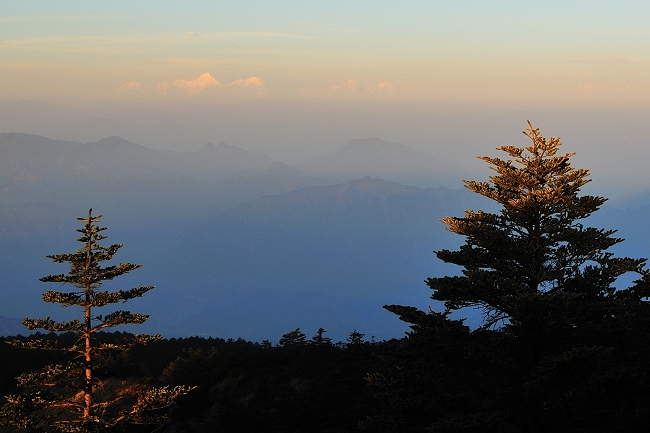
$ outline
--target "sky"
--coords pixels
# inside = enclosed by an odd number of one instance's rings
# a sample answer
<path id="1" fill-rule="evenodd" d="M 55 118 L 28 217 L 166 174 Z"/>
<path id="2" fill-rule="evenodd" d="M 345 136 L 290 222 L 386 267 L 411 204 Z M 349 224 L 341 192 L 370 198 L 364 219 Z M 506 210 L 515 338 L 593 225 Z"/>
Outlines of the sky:
<path id="1" fill-rule="evenodd" d="M 612 185 L 640 189 L 650 185 L 643 161 L 650 157 L 646 140 L 650 95 L 650 3 L 643 1 L 446 1 L 254 1 L 222 2 L 116 1 L 89 2 L 63 1 L 0 2 L 0 132 L 32 132 L 55 138 L 91 141 L 113 134 L 152 147 L 177 150 L 195 150 L 206 143 L 223 141 L 292 162 L 341 147 L 347 140 L 376 136 L 445 158 L 465 159 L 490 152 L 499 144 L 517 144 L 529 118 L 547 134 L 572 140 L 572 150 L 584 153 L 583 161 Z"/>
<path id="2" fill-rule="evenodd" d="M 0 98 L 78 98 L 126 100 L 135 96 L 197 96 L 210 93 L 213 99 L 260 98 L 264 99 L 379 98 L 425 101 L 479 101 L 565 103 L 646 102 L 650 96 L 648 69 L 650 3 L 632 0 L 615 5 L 610 1 L 411 1 L 399 4 L 393 1 L 333 1 L 323 2 L 267 1 L 211 2 L 87 2 L 63 1 L 3 2 L 0 8 L 0 53 L 2 58 Z"/>

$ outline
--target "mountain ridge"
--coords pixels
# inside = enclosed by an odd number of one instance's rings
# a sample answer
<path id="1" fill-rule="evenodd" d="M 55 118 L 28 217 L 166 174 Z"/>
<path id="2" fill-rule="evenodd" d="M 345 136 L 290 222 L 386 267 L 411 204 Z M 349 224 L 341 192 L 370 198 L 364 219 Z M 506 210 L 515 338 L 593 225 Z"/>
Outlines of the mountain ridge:
<path id="1" fill-rule="evenodd" d="M 460 170 L 443 163 L 434 157 L 414 150 L 402 144 L 384 141 L 372 136 L 372 138 L 351 140 L 338 150 L 315 157 L 297 166 L 313 176 L 329 178 L 341 181 L 346 181 L 366 176 L 385 179 L 400 183 L 423 187 L 431 187 L 449 185 L 451 180 Z"/>

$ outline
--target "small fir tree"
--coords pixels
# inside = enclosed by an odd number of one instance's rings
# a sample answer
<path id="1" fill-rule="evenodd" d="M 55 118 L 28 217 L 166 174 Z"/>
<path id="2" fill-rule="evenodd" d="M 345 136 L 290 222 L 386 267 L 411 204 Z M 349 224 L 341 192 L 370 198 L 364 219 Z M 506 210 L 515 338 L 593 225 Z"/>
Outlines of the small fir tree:
<path id="1" fill-rule="evenodd" d="M 289 347 L 302 346 L 306 344 L 306 335 L 299 329 L 301 328 L 297 328 L 285 334 L 283 334 L 278 343 L 278 346 L 283 347 Z"/>
<path id="2" fill-rule="evenodd" d="M 365 334 L 358 332 L 355 328 L 349 335 L 347 341 L 348 346 L 358 346 L 362 344 L 363 344 L 364 340 L 363 339 L 365 335 Z"/>
<path id="3" fill-rule="evenodd" d="M 320 346 L 325 345 L 330 345 L 332 344 L 332 340 L 328 337 L 324 337 L 324 333 L 328 331 L 321 327 L 317 330 L 317 334 L 313 336 L 310 343 L 314 345 Z"/>
<path id="4" fill-rule="evenodd" d="M 47 275 L 39 281 L 69 284 L 78 289 L 70 292 L 48 291 L 43 294 L 43 301 L 64 306 L 79 306 L 84 310 L 83 318 L 60 323 L 51 319 L 24 319 L 23 324 L 30 330 L 40 329 L 50 332 L 76 333 L 77 339 L 71 346 L 64 347 L 54 340 L 11 341 L 12 345 L 24 348 L 68 352 L 76 357 L 66 364 L 47 365 L 42 372 L 22 374 L 16 379 L 25 392 L 5 397 L 9 400 L 0 411 L 3 424 L 38 431 L 96 431 L 124 423 L 159 423 L 163 418 L 157 411 L 171 405 L 177 397 L 188 392 L 192 388 L 184 386 L 152 388 L 142 391 L 142 387 L 134 386 L 129 390 L 121 389 L 108 398 L 97 373 L 109 352 L 126 351 L 136 344 L 159 340 L 161 335 L 136 335 L 117 343 L 107 343 L 96 341 L 98 332 L 120 325 L 142 324 L 149 316 L 120 310 L 104 315 L 94 315 L 94 308 L 120 303 L 142 296 L 155 286 L 144 286 L 111 292 L 100 290 L 104 282 L 137 269 L 143 265 L 124 263 L 104 267 L 100 264 L 110 260 L 123 244 L 114 244 L 106 248 L 98 243 L 107 237 L 101 234 L 105 229 L 96 225 L 102 216 L 93 216 L 90 208 L 87 218 L 79 218 L 85 225 L 79 230 L 82 247 L 73 253 L 46 256 L 57 263 L 70 263 L 69 274 Z M 101 399 L 96 397 L 101 389 Z"/>

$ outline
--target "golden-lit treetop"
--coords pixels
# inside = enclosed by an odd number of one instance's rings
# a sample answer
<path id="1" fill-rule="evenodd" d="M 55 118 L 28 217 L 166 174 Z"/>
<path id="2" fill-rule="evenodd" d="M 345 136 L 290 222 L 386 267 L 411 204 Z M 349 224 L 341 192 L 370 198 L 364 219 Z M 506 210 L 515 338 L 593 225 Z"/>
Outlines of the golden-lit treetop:
<path id="1" fill-rule="evenodd" d="M 532 143 L 525 147 L 503 146 L 496 149 L 507 153 L 509 159 L 478 157 L 490 165 L 495 174 L 491 175 L 488 182 L 464 181 L 467 188 L 492 200 L 502 206 L 498 213 L 468 210 L 463 218 L 448 216 L 442 220 L 449 231 L 465 236 L 466 240 L 458 251 L 441 250 L 436 252 L 439 259 L 463 267 L 463 275 L 458 277 L 429 278 L 427 282 L 434 291 L 433 299 L 444 301 L 447 308 L 454 309 L 471 306 L 482 308 L 492 324 L 495 320 L 507 319 L 512 322 L 536 320 L 530 309 L 536 304 L 541 311 L 550 307 L 539 307 L 539 302 L 546 302 L 553 296 L 562 297 L 563 301 L 611 296 L 616 290 L 613 284 L 618 277 L 627 272 L 642 272 L 645 259 L 615 258 L 607 249 L 623 240 L 612 236 L 616 231 L 585 227 L 581 221 L 597 210 L 607 200 L 602 197 L 579 194 L 582 186 L 589 182 L 587 169 L 576 169 L 571 166 L 570 159 L 575 153 L 560 153 L 561 142 L 559 138 L 546 139 L 530 122 L 524 133 Z"/>

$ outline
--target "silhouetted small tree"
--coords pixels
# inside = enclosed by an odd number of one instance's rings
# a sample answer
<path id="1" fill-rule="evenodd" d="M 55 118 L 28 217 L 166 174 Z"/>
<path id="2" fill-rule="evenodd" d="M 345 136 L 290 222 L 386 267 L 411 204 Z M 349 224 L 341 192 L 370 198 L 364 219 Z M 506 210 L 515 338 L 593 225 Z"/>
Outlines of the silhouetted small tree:
<path id="1" fill-rule="evenodd" d="M 329 345 L 333 344 L 331 338 L 323 336 L 326 331 L 326 330 L 322 327 L 318 329 L 317 333 L 311 340 L 311 344 L 318 345 L 318 346 L 323 345 Z"/>
<path id="2" fill-rule="evenodd" d="M 348 345 L 357 346 L 363 343 L 363 339 L 365 335 L 365 334 L 358 332 L 355 328 L 349 335 L 347 340 L 348 344 Z"/>
<path id="3" fill-rule="evenodd" d="M 301 332 L 300 328 L 297 328 L 283 335 L 280 339 L 278 345 L 281 347 L 285 347 L 305 345 L 306 343 L 306 335 Z"/>
<path id="4" fill-rule="evenodd" d="M 69 263 L 70 267 L 68 274 L 46 275 L 40 281 L 70 284 L 77 289 L 69 292 L 48 291 L 43 294 L 43 301 L 67 307 L 77 306 L 83 309 L 83 318 L 60 323 L 51 319 L 24 319 L 23 324 L 30 330 L 40 329 L 50 332 L 76 333 L 77 339 L 71 346 L 62 346 L 57 340 L 45 339 L 24 341 L 14 340 L 10 344 L 23 348 L 67 352 L 75 357 L 66 364 L 47 365 L 40 373 L 27 372 L 17 377 L 18 383 L 26 392 L 7 396 L 8 401 L 0 410 L 0 418 L 3 424 L 33 430 L 45 431 L 54 430 L 69 432 L 82 431 L 87 432 L 105 429 L 120 423 L 158 423 L 163 420 L 158 410 L 172 405 L 177 397 L 188 392 L 191 388 L 185 386 L 150 388 L 135 385 L 109 393 L 107 383 L 99 378 L 97 373 L 107 352 L 126 351 L 136 344 L 159 340 L 161 335 L 135 335 L 118 343 L 103 343 L 96 340 L 96 333 L 116 326 L 128 324 L 140 324 L 148 320 L 146 315 L 119 310 L 103 315 L 94 315 L 94 309 L 140 297 L 155 286 L 143 286 L 113 292 L 100 290 L 104 282 L 143 266 L 126 262 L 104 267 L 100 264 L 110 260 L 123 244 L 114 244 L 106 248 L 98 243 L 106 237 L 101 234 L 105 229 L 96 225 L 102 216 L 93 216 L 90 208 L 87 218 L 79 218 L 84 224 L 83 228 L 76 230 L 82 234 L 78 240 L 82 245 L 76 252 L 46 256 L 57 263 Z"/>

